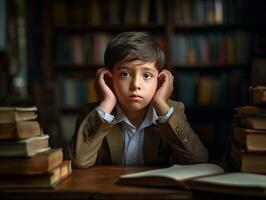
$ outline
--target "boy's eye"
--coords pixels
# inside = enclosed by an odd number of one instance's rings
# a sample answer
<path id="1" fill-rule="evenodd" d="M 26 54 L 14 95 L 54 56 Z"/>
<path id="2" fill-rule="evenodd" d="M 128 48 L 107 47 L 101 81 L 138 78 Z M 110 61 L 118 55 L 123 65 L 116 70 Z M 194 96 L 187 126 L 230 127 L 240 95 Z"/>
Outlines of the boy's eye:
<path id="1" fill-rule="evenodd" d="M 149 79 L 153 77 L 154 76 L 150 73 L 145 73 L 144 76 L 145 79 Z"/>
<path id="2" fill-rule="evenodd" d="M 129 77 L 130 74 L 127 72 L 121 72 L 120 75 L 122 77 Z"/>

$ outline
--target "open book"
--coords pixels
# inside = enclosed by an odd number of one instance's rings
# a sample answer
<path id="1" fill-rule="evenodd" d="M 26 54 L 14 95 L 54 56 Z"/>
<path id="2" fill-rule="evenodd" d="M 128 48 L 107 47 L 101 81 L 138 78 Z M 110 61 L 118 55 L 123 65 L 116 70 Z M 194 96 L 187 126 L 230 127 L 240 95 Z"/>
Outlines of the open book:
<path id="1" fill-rule="evenodd" d="M 239 194 L 256 195 L 266 195 L 266 176 L 264 175 L 237 172 L 231 173 L 225 173 L 223 169 L 219 166 L 214 164 L 208 163 L 201 163 L 203 164 L 185 165 L 179 165 L 175 164 L 172 167 L 129 174 L 121 176 L 118 181 L 118 184 L 135 185 L 143 186 L 164 187 L 168 187 L 186 189 L 209 191 L 218 192 Z"/>

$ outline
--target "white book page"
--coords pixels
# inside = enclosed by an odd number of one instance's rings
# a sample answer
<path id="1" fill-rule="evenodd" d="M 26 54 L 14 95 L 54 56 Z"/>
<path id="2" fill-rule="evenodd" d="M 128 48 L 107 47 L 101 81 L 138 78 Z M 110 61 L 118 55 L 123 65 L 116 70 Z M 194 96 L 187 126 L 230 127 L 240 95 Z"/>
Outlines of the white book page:
<path id="1" fill-rule="evenodd" d="M 210 183 L 215 184 L 232 186 L 249 187 L 249 188 L 252 187 L 266 188 L 266 175 L 262 175 L 256 174 L 246 173 L 236 172 L 234 173 L 230 173 L 219 175 L 212 176 L 208 177 L 197 178 L 193 180 L 193 182 L 195 181 L 201 183 L 201 182 L 206 183 Z"/>
<path id="2" fill-rule="evenodd" d="M 177 180 L 183 180 L 195 177 L 210 175 L 216 174 L 219 173 L 224 173 L 224 170 L 219 166 L 214 164 L 208 163 L 200 163 L 202 164 L 184 165 L 178 165 L 176 164 L 168 168 L 160 169 L 156 170 L 152 170 L 141 172 L 130 174 L 124 175 L 120 177 L 123 178 L 130 178 L 151 177 L 155 177 L 153 176 L 160 177 L 166 177 L 173 178 Z"/>

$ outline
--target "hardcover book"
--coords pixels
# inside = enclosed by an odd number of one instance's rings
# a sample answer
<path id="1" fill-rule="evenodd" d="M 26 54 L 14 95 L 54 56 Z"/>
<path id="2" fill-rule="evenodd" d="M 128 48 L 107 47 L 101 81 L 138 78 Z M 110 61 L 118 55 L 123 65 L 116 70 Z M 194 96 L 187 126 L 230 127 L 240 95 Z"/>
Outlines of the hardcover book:
<path id="1" fill-rule="evenodd" d="M 38 136 L 42 134 L 42 131 L 40 125 L 37 121 L 20 121 L 20 122 L 4 124 L 0 124 L 0 140 L 4 139 L 5 140 L 9 140 L 14 139 L 12 140 L 24 139 L 29 138 L 34 136 Z"/>
<path id="2" fill-rule="evenodd" d="M 15 188 L 50 188 L 54 187 L 64 180 L 72 173 L 71 163 L 70 159 L 62 162 L 59 166 L 55 168 L 50 172 L 46 174 L 36 175 L 26 175 L 6 176 L 0 176 L 0 189 Z"/>
<path id="3" fill-rule="evenodd" d="M 235 115 L 235 121 L 236 123 L 245 127 L 253 129 L 266 130 L 266 108 L 254 106 L 242 106 L 244 107 L 239 107 L 234 109 Z"/>
<path id="4" fill-rule="evenodd" d="M 31 157 L 5 157 L 0 158 L 0 175 L 9 175 L 7 174 L 14 175 L 23 175 L 21 174 L 27 175 L 31 175 L 47 173 L 51 171 L 56 167 L 60 165 L 60 164 L 63 160 L 63 154 L 62 149 L 51 149 L 37 154 Z"/>
<path id="5" fill-rule="evenodd" d="M 48 138 L 49 140 L 49 135 L 41 135 L 43 136 L 38 136 L 20 140 L 0 140 L 0 157 L 25 157 L 34 156 L 35 154 L 48 150 L 49 148 L 50 150 Z"/>
<path id="6" fill-rule="evenodd" d="M 265 130 L 261 130 L 249 129 L 241 127 L 234 126 L 233 129 L 233 140 L 237 141 L 243 148 L 244 149 L 251 151 L 265 151 L 266 153 L 266 132 Z"/>
<path id="7" fill-rule="evenodd" d="M 251 93 L 251 100 L 252 104 L 257 105 L 266 105 L 266 86 L 258 86 L 256 87 L 250 87 L 249 89 Z"/>
<path id="8" fill-rule="evenodd" d="M 232 143 L 231 154 L 231 161 L 235 169 L 239 171 L 246 172 L 259 173 L 266 174 L 266 151 L 262 152 L 263 151 L 249 151 L 244 149 L 239 145 L 235 142 Z"/>
<path id="9" fill-rule="evenodd" d="M 20 121 L 31 120 L 33 120 L 37 118 L 37 113 L 36 115 L 37 109 L 38 108 L 34 106 L 32 107 L 0 107 L 0 124 L 5 123 L 12 123 Z"/>

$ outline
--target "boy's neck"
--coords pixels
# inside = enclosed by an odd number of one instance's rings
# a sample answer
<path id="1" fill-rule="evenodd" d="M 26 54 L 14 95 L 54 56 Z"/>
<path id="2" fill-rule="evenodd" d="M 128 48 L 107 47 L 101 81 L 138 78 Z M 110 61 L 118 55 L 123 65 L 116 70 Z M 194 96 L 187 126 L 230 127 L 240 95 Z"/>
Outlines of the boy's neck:
<path id="1" fill-rule="evenodd" d="M 130 111 L 125 108 L 121 105 L 120 106 L 121 108 L 127 117 L 131 124 L 135 126 L 137 129 L 140 126 L 143 121 L 145 117 L 149 107 L 145 107 L 144 109 L 136 111 Z"/>

